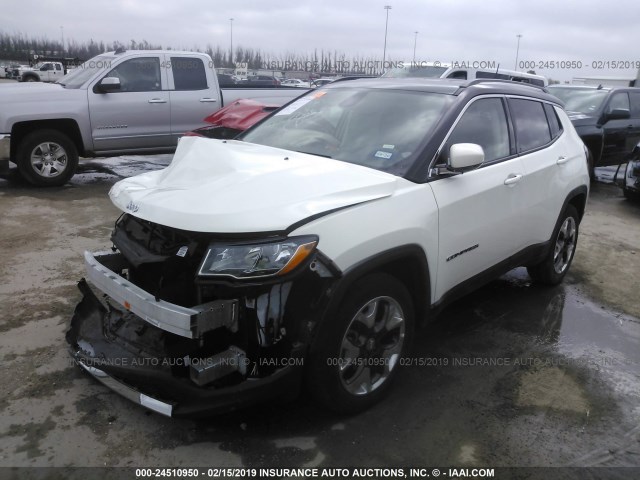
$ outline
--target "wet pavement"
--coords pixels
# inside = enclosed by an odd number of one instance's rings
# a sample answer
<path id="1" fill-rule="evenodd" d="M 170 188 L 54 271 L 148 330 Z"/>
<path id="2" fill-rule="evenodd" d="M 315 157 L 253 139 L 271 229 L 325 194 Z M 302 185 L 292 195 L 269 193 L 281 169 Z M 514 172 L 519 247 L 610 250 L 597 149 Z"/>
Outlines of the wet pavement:
<path id="1" fill-rule="evenodd" d="M 340 417 L 317 410 L 304 397 L 294 402 L 277 402 L 201 421 L 168 419 L 132 404 L 88 377 L 70 363 L 63 338 L 67 323 L 79 295 L 74 283 L 82 276 L 82 251 L 108 248 L 108 234 L 118 213 L 105 196 L 110 186 L 121 177 L 168 165 L 171 155 L 153 157 L 122 157 L 81 163 L 81 171 L 66 188 L 41 190 L 28 187 L 13 174 L 0 182 L 0 360 L 0 466 L 223 466 L 334 467 L 435 466 L 476 467 L 525 466 L 640 466 L 640 321 L 626 312 L 639 308 L 637 296 L 618 306 L 607 305 L 595 293 L 587 253 L 580 253 L 565 284 L 551 289 L 532 285 L 524 269 L 517 269 L 452 305 L 416 335 L 413 353 L 404 362 L 394 387 L 384 402 L 357 416 Z M 636 236 L 621 242 L 624 232 L 610 228 L 602 235 L 600 209 L 614 213 L 623 225 L 638 225 L 640 209 L 626 205 L 613 185 L 594 188 L 590 202 L 594 207 L 584 221 L 585 238 L 596 237 L 619 249 L 640 248 Z M 637 277 L 612 279 L 621 284 L 638 283 Z M 596 248 L 588 240 L 583 249 Z"/>

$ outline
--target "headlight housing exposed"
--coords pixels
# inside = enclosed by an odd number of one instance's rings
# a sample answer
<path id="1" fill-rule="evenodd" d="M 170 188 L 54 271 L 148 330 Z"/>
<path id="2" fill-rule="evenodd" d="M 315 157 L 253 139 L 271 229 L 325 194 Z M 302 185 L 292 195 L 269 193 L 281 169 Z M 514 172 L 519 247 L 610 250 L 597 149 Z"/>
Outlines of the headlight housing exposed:
<path id="1" fill-rule="evenodd" d="M 239 279 L 278 276 L 284 275 L 291 272 L 306 259 L 314 250 L 318 242 L 318 238 L 313 236 L 302 236 L 300 237 L 292 237 L 272 242 L 233 245 L 213 243 L 209 245 L 206 255 L 198 270 L 198 275 L 204 277 L 213 277 L 224 276 Z"/>

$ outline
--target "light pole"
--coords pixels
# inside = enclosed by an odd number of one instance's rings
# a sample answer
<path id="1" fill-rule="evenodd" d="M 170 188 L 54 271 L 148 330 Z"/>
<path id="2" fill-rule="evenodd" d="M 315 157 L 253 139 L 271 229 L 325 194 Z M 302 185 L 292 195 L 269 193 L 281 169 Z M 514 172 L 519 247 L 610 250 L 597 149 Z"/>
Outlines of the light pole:
<path id="1" fill-rule="evenodd" d="M 413 58 L 413 63 L 415 64 L 416 53 L 417 37 L 419 32 L 417 31 L 415 31 L 414 34 L 415 34 L 414 41 Z"/>
<path id="2" fill-rule="evenodd" d="M 234 18 L 230 18 L 230 60 L 233 68 L 234 67 L 235 69 L 235 65 L 233 61 L 233 22 Z"/>
<path id="3" fill-rule="evenodd" d="M 518 64 L 519 50 L 520 40 L 522 36 L 521 34 L 517 34 L 517 47 L 515 65 L 515 70 L 518 70 Z"/>
<path id="4" fill-rule="evenodd" d="M 386 58 L 386 47 L 387 41 L 388 21 L 389 11 L 392 7 L 389 5 L 385 5 L 384 8 L 386 11 L 385 35 L 384 42 L 383 59 L 382 66 L 383 72 L 384 70 L 384 66 Z"/>
<path id="5" fill-rule="evenodd" d="M 64 37 L 64 27 L 62 26 L 60 26 L 61 34 L 62 52 L 63 55 L 65 50 Z"/>

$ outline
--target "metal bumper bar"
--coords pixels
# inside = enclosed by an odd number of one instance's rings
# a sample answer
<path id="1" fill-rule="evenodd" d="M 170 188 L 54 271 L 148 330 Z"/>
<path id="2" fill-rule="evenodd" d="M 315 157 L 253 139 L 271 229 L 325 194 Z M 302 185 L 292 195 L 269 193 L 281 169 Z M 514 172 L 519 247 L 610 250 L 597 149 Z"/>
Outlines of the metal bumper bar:
<path id="1" fill-rule="evenodd" d="M 163 330 L 188 338 L 199 338 L 204 332 L 223 327 L 235 332 L 238 328 L 238 300 L 225 300 L 215 301 L 189 308 L 156 299 L 153 295 L 142 289 L 113 271 L 109 267 L 116 269 L 124 264 L 124 260 L 121 254 L 109 252 L 98 252 L 94 254 L 86 250 L 85 255 L 85 266 L 88 278 L 99 290 L 106 294 L 112 299 L 147 322 Z"/>

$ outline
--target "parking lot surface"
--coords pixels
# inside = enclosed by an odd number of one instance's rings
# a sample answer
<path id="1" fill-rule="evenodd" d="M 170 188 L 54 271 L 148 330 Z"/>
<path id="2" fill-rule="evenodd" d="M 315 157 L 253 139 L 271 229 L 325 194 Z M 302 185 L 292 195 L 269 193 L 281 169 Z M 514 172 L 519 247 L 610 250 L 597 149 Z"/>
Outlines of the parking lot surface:
<path id="1" fill-rule="evenodd" d="M 109 189 L 119 178 L 168 165 L 172 156 L 124 157 L 83 161 L 71 184 L 58 189 L 36 189 L 26 185 L 14 171 L 0 182 L 0 410 L 0 466 L 289 466 L 482 466 L 638 466 L 640 462 L 640 281 L 640 206 L 624 200 L 618 187 L 601 183 L 594 185 L 581 229 L 576 257 L 567 281 L 554 289 L 532 285 L 524 269 L 518 269 L 454 304 L 416 335 L 413 354 L 406 359 L 390 395 L 380 404 L 359 416 L 339 417 L 318 410 L 302 398 L 292 403 L 274 403 L 201 421 L 169 419 L 135 406 L 84 374 L 70 361 L 63 336 L 79 294 L 75 283 L 83 276 L 82 251 L 108 249 L 110 231 L 119 213 L 106 197 Z"/>

